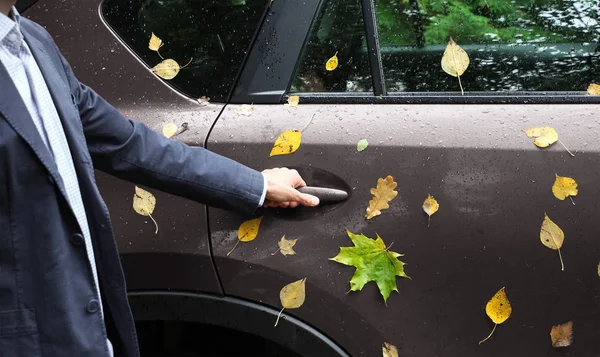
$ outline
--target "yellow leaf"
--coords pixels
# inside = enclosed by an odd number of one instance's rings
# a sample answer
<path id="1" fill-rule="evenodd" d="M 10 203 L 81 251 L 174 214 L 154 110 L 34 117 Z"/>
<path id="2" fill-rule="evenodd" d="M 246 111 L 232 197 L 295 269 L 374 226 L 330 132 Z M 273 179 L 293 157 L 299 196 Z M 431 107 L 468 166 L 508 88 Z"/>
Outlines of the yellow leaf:
<path id="1" fill-rule="evenodd" d="M 572 332 L 573 322 L 569 321 L 563 324 L 553 326 L 550 333 L 552 343 L 552 347 L 567 347 L 571 345 L 572 341 L 572 337 L 573 331 Z"/>
<path id="2" fill-rule="evenodd" d="M 600 264 L 599 262 L 597 270 L 598 276 L 600 276 Z"/>
<path id="3" fill-rule="evenodd" d="M 534 144 L 539 147 L 544 148 L 554 143 L 558 140 L 558 134 L 554 128 L 547 126 L 543 126 L 541 127 L 533 128 L 526 130 L 526 135 L 530 138 L 536 138 Z"/>
<path id="4" fill-rule="evenodd" d="M 526 135 L 530 138 L 535 138 L 534 144 L 538 147 L 543 148 L 547 147 L 553 144 L 558 141 L 567 151 L 571 156 L 576 156 L 569 151 L 559 138 L 558 134 L 554 128 L 547 126 L 538 127 L 529 129 L 525 131 Z"/>
<path id="5" fill-rule="evenodd" d="M 210 102 L 210 97 L 202 96 L 201 98 L 197 99 L 198 103 L 202 106 L 208 106 Z"/>
<path id="6" fill-rule="evenodd" d="M 491 337 L 495 330 L 498 324 L 505 322 L 510 316 L 512 311 L 512 308 L 505 292 L 505 288 L 503 287 L 490 299 L 486 305 L 486 313 L 489 318 L 495 323 L 494 327 L 489 335 L 483 340 L 478 343 L 480 344 L 484 342 Z"/>
<path id="7" fill-rule="evenodd" d="M 464 92 L 460 78 L 466 70 L 470 64 L 470 60 L 468 54 L 460 46 L 456 44 L 452 38 L 451 38 L 447 45 L 447 46 L 442 57 L 441 64 L 442 68 L 446 73 L 450 75 L 458 78 L 459 84 L 461 91 L 462 95 L 464 95 Z"/>
<path id="8" fill-rule="evenodd" d="M 496 324 L 500 324 L 506 321 L 510 317 L 512 310 L 510 303 L 507 298 L 504 286 L 490 299 L 486 305 L 486 313 L 491 320 Z"/>
<path id="9" fill-rule="evenodd" d="M 301 143 L 302 135 L 301 131 L 295 130 L 288 130 L 281 133 L 277 139 L 270 153 L 270 157 L 278 155 L 290 154 L 296 151 L 299 147 Z"/>
<path id="10" fill-rule="evenodd" d="M 164 79 L 169 80 L 175 77 L 179 73 L 180 67 L 176 61 L 172 59 L 165 59 L 154 67 L 153 66 L 152 70 L 155 74 Z"/>
<path id="11" fill-rule="evenodd" d="M 238 230 L 238 240 L 232 250 L 227 253 L 227 257 L 232 253 L 240 242 L 248 242 L 254 240 L 257 236 L 260 224 L 263 218 L 263 216 L 257 218 L 245 221 L 240 226 Z"/>
<path id="12" fill-rule="evenodd" d="M 577 185 L 576 181 L 572 178 L 568 177 L 562 177 L 555 174 L 556 178 L 554 183 L 552 187 L 552 191 L 555 197 L 559 199 L 559 200 L 563 200 L 567 197 L 571 198 L 573 205 L 575 204 L 571 197 L 572 196 L 576 196 L 578 193 Z"/>
<path id="13" fill-rule="evenodd" d="M 149 42 L 149 49 L 154 51 L 158 51 L 163 44 L 162 40 L 159 38 L 153 33 L 152 32 Z"/>
<path id="14" fill-rule="evenodd" d="M 152 68 L 152 72 L 158 76 L 164 79 L 169 80 L 174 78 L 178 74 L 180 70 L 186 67 L 191 63 L 192 59 L 184 66 L 182 68 L 174 59 L 165 59 L 158 64 Z"/>
<path id="15" fill-rule="evenodd" d="M 286 106 L 293 107 L 297 107 L 299 103 L 299 96 L 289 96 L 288 99 L 288 103 L 284 105 Z"/>
<path id="16" fill-rule="evenodd" d="M 162 132 L 165 137 L 170 138 L 175 134 L 178 128 L 174 123 L 168 123 L 162 128 Z"/>
<path id="17" fill-rule="evenodd" d="M 156 227 L 155 234 L 159 233 L 158 232 L 158 225 L 152 216 L 154 210 L 156 205 L 156 199 L 154 195 L 147 191 L 135 186 L 135 193 L 133 199 L 133 207 L 136 212 L 141 215 L 150 217 L 154 223 Z"/>
<path id="18" fill-rule="evenodd" d="M 396 346 L 393 345 L 387 342 L 384 342 L 383 346 L 382 344 L 383 357 L 399 357 L 398 351 L 396 347 Z"/>
<path id="19" fill-rule="evenodd" d="M 424 202 L 422 207 L 425 213 L 428 214 L 429 218 L 428 223 L 428 228 L 431 218 L 431 216 L 438 211 L 439 207 L 439 205 L 435 198 L 428 194 L 428 198 L 426 198 Z"/>
<path id="20" fill-rule="evenodd" d="M 587 89 L 587 93 L 590 95 L 600 95 L 600 85 L 591 83 L 593 84 L 590 84 Z"/>
<path id="21" fill-rule="evenodd" d="M 241 105 L 235 112 L 236 114 L 241 115 L 250 116 L 253 110 L 253 109 L 252 105 L 251 105 L 243 104 L 245 105 Z"/>
<path id="22" fill-rule="evenodd" d="M 387 176 L 385 179 L 381 178 L 378 179 L 377 186 L 376 188 L 371 188 L 370 192 L 374 197 L 370 200 L 369 205 L 366 211 L 366 218 L 370 219 L 381 214 L 381 210 L 389 208 L 388 202 L 397 196 L 398 192 L 394 190 L 397 185 L 392 176 Z"/>
<path id="23" fill-rule="evenodd" d="M 564 240 L 564 233 L 561 228 L 557 225 L 545 214 L 545 217 L 541 227 L 540 234 L 540 239 L 543 244 L 547 247 L 554 250 L 558 250 L 559 257 L 561 264 L 561 270 L 564 271 L 564 265 L 561 254 L 560 249 L 562 247 Z"/>
<path id="24" fill-rule="evenodd" d="M 284 256 L 291 255 L 295 255 L 296 253 L 293 249 L 293 248 L 297 241 L 297 239 L 293 239 L 289 240 L 285 239 L 285 234 L 278 243 L 279 250 Z"/>
<path id="25" fill-rule="evenodd" d="M 332 57 L 328 59 L 325 66 L 327 71 L 332 71 L 336 69 L 338 65 L 337 51 Z"/>
<path id="26" fill-rule="evenodd" d="M 306 278 L 305 278 L 289 284 L 283 287 L 280 292 L 280 301 L 283 308 L 281 310 L 278 315 L 275 325 L 276 327 L 284 309 L 292 309 L 299 308 L 304 303 L 305 299 L 305 284 Z"/>

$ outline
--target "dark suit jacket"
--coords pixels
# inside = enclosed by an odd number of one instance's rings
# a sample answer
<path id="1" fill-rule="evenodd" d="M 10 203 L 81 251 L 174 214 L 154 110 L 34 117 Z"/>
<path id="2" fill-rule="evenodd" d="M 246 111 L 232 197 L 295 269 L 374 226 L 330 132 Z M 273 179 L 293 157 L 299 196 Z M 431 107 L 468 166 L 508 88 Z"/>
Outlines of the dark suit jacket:
<path id="1" fill-rule="evenodd" d="M 103 330 L 100 316 L 89 303 L 95 296 L 92 275 L 75 217 L 67 202 L 64 188 L 51 154 L 43 143 L 27 110 L 5 68 L 0 64 L 0 352 L 3 357 L 107 357 L 106 334 L 114 345 L 116 356 L 139 356 L 134 324 L 127 300 L 125 283 L 107 208 L 98 191 L 94 177 L 94 168 L 127 180 L 211 205 L 250 214 L 256 209 L 263 190 L 264 180 L 259 172 L 200 148 L 192 148 L 154 132 L 142 124 L 125 118 L 91 89 L 79 82 L 47 32 L 40 26 L 22 17 L 20 23 L 25 38 L 43 74 L 64 127 L 75 165 L 93 241 L 107 328 Z"/>

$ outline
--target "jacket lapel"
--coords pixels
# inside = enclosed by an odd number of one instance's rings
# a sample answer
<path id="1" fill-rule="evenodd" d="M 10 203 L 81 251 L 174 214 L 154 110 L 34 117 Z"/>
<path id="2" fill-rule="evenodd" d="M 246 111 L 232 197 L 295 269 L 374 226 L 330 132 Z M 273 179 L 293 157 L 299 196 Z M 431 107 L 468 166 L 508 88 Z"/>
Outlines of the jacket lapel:
<path id="1" fill-rule="evenodd" d="M 10 76 L 3 65 L 0 65 L 0 81 L 3 87 L 0 97 L 0 113 L 5 119 L 30 147 L 41 162 L 46 168 L 54 180 L 59 186 L 64 193 L 64 189 L 54 160 L 51 153 L 44 143 L 19 93 Z"/>
<path id="2" fill-rule="evenodd" d="M 64 73 L 64 69 L 61 62 L 57 67 L 48 54 L 43 44 L 36 38 L 30 35 L 28 31 L 21 25 L 21 30 L 30 49 L 43 76 L 62 124 L 68 142 L 75 167 L 78 172 L 81 168 L 79 164 L 83 161 L 90 161 L 85 141 L 82 133 L 80 127 L 75 127 L 75 122 L 80 120 L 79 113 L 76 109 L 73 97 L 65 79 L 61 77 L 59 73 Z"/>

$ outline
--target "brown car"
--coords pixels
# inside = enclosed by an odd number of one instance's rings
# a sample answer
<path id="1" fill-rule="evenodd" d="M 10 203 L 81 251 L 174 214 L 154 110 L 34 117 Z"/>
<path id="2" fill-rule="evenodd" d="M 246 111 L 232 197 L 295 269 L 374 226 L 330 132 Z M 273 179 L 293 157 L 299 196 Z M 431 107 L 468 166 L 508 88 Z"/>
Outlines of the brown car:
<path id="1" fill-rule="evenodd" d="M 257 169 L 276 167 L 297 168 L 310 186 L 325 188 L 319 208 L 260 209 L 254 217 L 244 217 L 150 189 L 158 201 L 152 216 L 159 226 L 132 208 L 134 185 L 98 172 L 97 181 L 111 214 L 129 288 L 143 356 L 381 356 L 384 342 L 397 346 L 400 356 L 600 356 L 600 212 L 600 129 L 599 98 L 585 93 L 589 84 L 600 81 L 600 18 L 596 0 L 342 0 L 20 0 L 20 12 L 47 28 L 82 82 L 88 84 L 128 117 L 138 119 L 157 131 L 172 122 L 180 128 L 173 139 L 208 148 Z M 397 289 L 385 303 L 375 282 L 368 282 L 361 291 L 348 291 L 355 269 L 330 260 L 345 246 L 353 246 L 345 230 L 373 238 L 378 234 L 392 251 L 399 252 L 409 279 L 397 277 Z M 398 194 L 380 216 L 368 220 L 364 217 L 378 179 L 392 175 Z M 461 95 L 458 79 L 445 73 L 440 62 L 450 37 L 470 56 L 470 64 L 460 78 L 465 94 Z M 281 308 L 280 291 L 286 284 L 306 278 L 306 300 L 300 308 L 285 310 L 277 327 L 273 326 Z M 539 236 L 545 213 L 564 231 L 563 272 L 557 251 L 544 247 Z M 497 327 L 486 315 L 486 304 L 503 286 L 513 309 L 510 317 Z M 302 130 L 301 146 L 292 154 L 269 156 L 278 134 L 291 129 Z M 574 158 L 558 143 L 544 149 L 536 147 L 523 130 L 551 125 Z M 239 244 L 231 254 L 241 222 L 264 215 L 256 240 Z M 573 342 L 571 347 L 552 348 L 551 327 L 573 320 Z M 557 175 L 576 179 L 579 195 L 559 201 L 551 191 Z M 150 70 L 164 59 L 173 59 L 182 67 L 172 80 L 162 79 Z M 421 206 L 430 193 L 441 206 L 429 221 Z M 279 239 L 297 239 L 294 256 L 277 253 Z M 152 32 L 164 42 L 158 52 L 147 48 Z M 301 97 L 298 107 L 284 105 L 292 94 Z M 328 71 L 325 63 L 335 55 L 339 65 Z M 360 139 L 370 142 L 363 152 L 356 149 Z M 479 343 L 496 327 L 490 340 Z"/>

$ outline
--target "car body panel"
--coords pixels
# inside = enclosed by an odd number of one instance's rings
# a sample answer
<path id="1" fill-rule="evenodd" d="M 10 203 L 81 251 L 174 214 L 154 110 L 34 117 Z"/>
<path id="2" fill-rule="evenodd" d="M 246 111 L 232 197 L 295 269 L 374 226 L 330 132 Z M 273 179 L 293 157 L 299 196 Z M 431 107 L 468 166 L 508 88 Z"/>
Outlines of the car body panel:
<path id="1" fill-rule="evenodd" d="M 157 206 L 153 215 L 161 228 L 156 236 L 151 219 L 136 214 L 132 207 L 134 185 L 98 172 L 97 182 L 108 205 L 130 290 L 201 291 L 216 294 L 223 293 L 280 309 L 279 290 L 292 281 L 307 277 L 307 298 L 303 307 L 283 313 L 296 317 L 321 331 L 353 356 L 379 356 L 384 341 L 397 345 L 402 356 L 519 356 L 557 355 L 548 337 L 551 326 L 571 320 L 575 321 L 575 344 L 565 352 L 575 356 L 597 356 L 600 352 L 596 336 L 599 327 L 597 272 L 599 247 L 596 243 L 600 164 L 600 122 L 595 105 L 535 105 L 530 102 L 598 101 L 577 93 L 536 93 L 523 96 L 487 93 L 461 97 L 453 93 L 412 93 L 381 98 L 365 94 L 320 93 L 304 100 L 297 109 L 278 105 L 254 105 L 254 112 L 248 117 L 236 114 L 237 105 L 228 105 L 208 138 L 208 148 L 258 169 L 281 166 L 298 168 L 309 184 L 350 188 L 350 199 L 337 205 L 289 210 L 259 210 L 255 216 L 265 215 L 257 239 L 240 245 L 227 257 L 237 240 L 237 228 L 247 217 L 213 208 L 208 209 L 212 243 L 208 238 L 205 206 L 155 191 Z M 130 118 L 138 118 L 158 132 L 166 122 L 189 123 L 189 130 L 174 138 L 192 145 L 202 145 L 225 104 L 203 107 L 173 90 L 149 71 L 106 26 L 99 15 L 100 0 L 61 1 L 45 0 L 35 4 L 23 14 L 46 27 L 79 77 Z M 279 31 L 294 18 L 308 30 L 309 19 L 287 11 L 286 2 L 276 1 L 263 26 L 233 95 L 232 102 L 281 102 L 306 33 L 297 30 Z M 406 272 L 413 280 L 397 278 L 399 293 L 393 293 L 386 306 L 374 283 L 368 283 L 361 292 L 349 292 L 349 281 L 355 269 L 327 260 L 337 254 L 340 246 L 351 246 L 345 230 L 373 237 L 378 233 L 392 250 L 405 254 Z M 400 193 L 382 215 L 366 221 L 364 213 L 378 178 L 393 174 Z M 482 346 L 477 344 L 494 327 L 483 310 L 487 301 L 504 286 L 514 312 Z M 567 268 L 561 272 L 557 252 L 542 246 L 538 233 L 545 212 L 566 232 L 562 254 Z M 547 149 L 537 149 L 522 131 L 540 125 L 553 125 L 575 157 L 570 157 L 558 143 Z M 293 154 L 269 158 L 269 152 L 279 132 L 305 127 L 301 148 Z M 574 198 L 576 205 L 554 198 L 550 189 L 556 174 L 576 178 L 581 193 Z M 277 242 L 284 234 L 289 239 L 299 238 L 295 255 L 285 257 L 277 252 Z M 421 206 L 428 193 L 441 203 L 429 226 Z M 393 101 L 466 103 L 451 105 L 370 105 Z M 302 13 L 314 13 L 319 2 L 311 0 L 302 4 Z M 366 137 L 371 144 L 364 152 L 356 153 L 356 142 Z M 274 48 L 287 40 L 295 53 Z M 263 332 L 274 327 L 265 319 L 258 328 Z M 220 280 L 211 260 L 211 243 Z M 355 104 L 335 105 L 336 100 Z M 310 101 L 328 104 L 304 104 Z"/>
<path id="2" fill-rule="evenodd" d="M 173 91 L 140 62 L 113 34 L 103 22 L 99 14 L 100 0 L 61 1 L 57 0 L 45 0 L 37 3 L 28 9 L 23 15 L 45 27 L 52 36 L 81 82 L 91 87 L 127 117 L 142 121 L 151 128 L 160 132 L 163 126 L 171 121 L 179 125 L 188 122 L 188 130 L 174 138 L 190 145 L 202 146 L 209 129 L 224 105 L 218 104 L 203 106 Z M 157 198 L 157 203 L 153 216 L 159 223 L 159 233 L 154 236 L 154 225 L 149 218 L 138 215 L 132 208 L 134 185 L 101 173 L 97 173 L 98 185 L 109 209 L 129 288 L 135 290 L 150 288 L 159 289 L 175 289 L 221 293 L 219 285 L 211 258 L 207 232 L 205 206 L 185 199 L 172 196 L 149 189 Z"/>
<path id="3" fill-rule="evenodd" d="M 316 326 L 355 356 L 377 356 L 384 341 L 397 345 L 402 356 L 532 356 L 553 354 L 548 334 L 552 325 L 575 320 L 577 343 L 570 348 L 574 356 L 595 356 L 600 350 L 595 334 L 599 327 L 597 271 L 599 249 L 594 232 L 600 230 L 600 222 L 596 219 L 600 186 L 596 185 L 600 170 L 600 120 L 593 105 L 302 105 L 296 109 L 278 105 L 256 105 L 250 117 L 235 114 L 236 106 L 228 106 L 211 133 L 207 148 L 259 169 L 282 166 L 321 169 L 344 180 L 352 189 L 349 200 L 338 205 L 293 213 L 280 210 L 263 210 L 255 215 L 264 215 L 256 240 L 238 246 L 230 256 L 226 256 L 236 242 L 238 225 L 248 218 L 209 207 L 211 237 L 216 263 L 226 294 L 279 307 L 279 289 L 293 281 L 307 277 L 307 298 L 303 307 L 285 312 Z M 361 292 L 347 292 L 354 269 L 328 260 L 337 254 L 340 246 L 352 246 L 344 230 L 373 237 L 378 233 L 392 250 L 404 254 L 405 270 L 412 280 L 397 278 L 399 293 L 393 293 L 385 304 L 374 283 L 367 284 Z M 381 215 L 367 221 L 364 215 L 378 178 L 392 175 L 398 184 L 398 195 Z M 485 304 L 503 286 L 513 307 L 513 316 L 497 328 L 491 341 L 478 345 L 494 326 L 485 313 Z M 557 252 L 543 246 L 538 235 L 545 212 L 566 232 L 562 252 L 567 270 L 561 271 Z M 314 118 L 304 132 L 300 148 L 294 154 L 268 157 L 272 146 L 280 131 L 303 128 L 314 114 Z M 562 140 L 576 156 L 572 158 L 558 143 L 546 149 L 537 148 L 522 130 L 547 124 L 556 128 Z M 573 177 L 579 182 L 580 194 L 574 198 L 576 205 L 556 199 L 550 191 L 556 174 Z M 420 207 L 429 193 L 441 204 L 428 229 L 427 216 Z M 277 252 L 277 241 L 282 237 L 297 239 L 295 255 L 285 257 Z M 370 144 L 364 152 L 356 152 L 357 141 L 366 137 Z"/>

